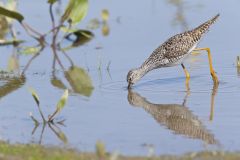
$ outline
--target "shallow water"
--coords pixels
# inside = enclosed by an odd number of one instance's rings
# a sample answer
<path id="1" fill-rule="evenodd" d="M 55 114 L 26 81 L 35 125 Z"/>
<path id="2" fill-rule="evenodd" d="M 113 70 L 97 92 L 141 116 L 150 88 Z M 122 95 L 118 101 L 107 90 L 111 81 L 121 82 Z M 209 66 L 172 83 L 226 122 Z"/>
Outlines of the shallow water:
<path id="1" fill-rule="evenodd" d="M 107 9 L 111 15 L 108 23 L 110 30 L 108 37 L 101 34 L 101 28 L 94 30 L 95 38 L 85 45 L 71 50 L 67 52 L 76 66 L 85 70 L 91 78 L 94 89 L 86 91 L 72 90 L 67 105 L 58 117 L 60 120 L 65 119 L 64 126 L 59 125 L 52 129 L 47 125 L 42 133 L 42 124 L 34 132 L 34 124 L 29 116 L 29 111 L 40 120 L 36 104 L 28 91 L 28 87 L 33 87 L 37 92 L 40 98 L 43 112 L 47 115 L 53 112 L 56 104 L 63 91 L 63 84 L 69 88 L 73 86 L 67 79 L 62 69 L 58 68 L 54 75 L 52 67 L 53 55 L 50 47 L 46 47 L 42 53 L 33 62 L 22 79 L 16 78 L 17 74 L 7 73 L 2 73 L 0 77 L 0 138 L 11 142 L 30 143 L 40 143 L 46 145 L 56 145 L 74 147 L 81 151 L 94 151 L 97 140 L 104 142 L 108 151 L 116 151 L 128 155 L 147 155 L 153 148 L 155 154 L 180 154 L 192 151 L 211 150 L 217 149 L 234 151 L 240 148 L 239 129 L 240 120 L 239 97 L 239 74 L 235 65 L 236 58 L 240 53 L 239 40 L 240 15 L 238 11 L 239 1 L 220 2 L 216 1 L 159 1 L 155 0 L 133 1 L 125 1 L 113 2 L 109 0 L 98 1 L 91 0 L 88 15 L 78 27 L 84 29 L 92 18 L 99 18 L 102 9 Z M 126 75 L 129 70 L 140 65 L 158 45 L 174 34 L 181 32 L 188 28 L 193 28 L 217 14 L 221 14 L 218 22 L 210 30 L 198 47 L 210 47 L 213 59 L 213 64 L 220 81 L 219 86 L 214 86 L 209 72 L 207 54 L 203 53 L 190 56 L 184 64 L 189 71 L 191 76 L 189 87 L 185 86 L 185 80 L 184 73 L 180 66 L 155 70 L 146 75 L 131 91 L 127 91 Z M 51 26 L 48 10 L 48 5 L 43 2 L 37 2 L 25 4 L 20 2 L 18 8 L 25 17 L 27 22 L 41 32 L 47 32 Z M 6 70 L 9 58 L 16 55 L 12 46 L 0 47 L 1 56 L 0 61 L 0 70 Z M 20 32 L 19 38 L 27 40 L 26 45 L 30 46 L 35 43 L 33 39 L 29 38 L 17 23 L 13 26 Z M 31 56 L 17 55 L 22 72 Z M 69 61 L 60 54 L 63 63 L 66 70 L 70 67 Z M 176 16 L 180 16 L 180 20 L 176 20 Z M 66 4 L 62 3 L 62 10 Z"/>

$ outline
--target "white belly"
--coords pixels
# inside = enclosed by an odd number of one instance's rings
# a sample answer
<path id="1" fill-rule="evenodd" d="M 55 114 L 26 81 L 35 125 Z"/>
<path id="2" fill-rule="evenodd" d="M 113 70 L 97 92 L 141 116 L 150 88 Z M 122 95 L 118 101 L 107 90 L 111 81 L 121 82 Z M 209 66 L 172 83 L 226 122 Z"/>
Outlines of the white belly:
<path id="1" fill-rule="evenodd" d="M 188 52 L 188 53 L 184 55 L 177 61 L 173 63 L 170 62 L 169 61 L 167 58 L 166 61 L 168 61 L 168 63 L 166 63 L 166 67 L 169 67 L 178 65 L 184 62 L 193 50 L 197 47 L 197 42 Z"/>

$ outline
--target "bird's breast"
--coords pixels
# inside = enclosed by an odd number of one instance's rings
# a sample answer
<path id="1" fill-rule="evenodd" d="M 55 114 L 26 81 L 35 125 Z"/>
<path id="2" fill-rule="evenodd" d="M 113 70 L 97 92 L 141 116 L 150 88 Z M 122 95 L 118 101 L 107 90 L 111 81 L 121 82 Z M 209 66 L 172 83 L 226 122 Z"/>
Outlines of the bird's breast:
<path id="1" fill-rule="evenodd" d="M 189 56 L 193 50 L 197 47 L 197 43 L 193 45 L 186 54 L 181 55 L 176 57 L 173 57 L 169 59 L 168 59 L 164 61 L 168 61 L 169 62 L 164 64 L 166 64 L 166 67 L 170 67 L 178 65 L 184 62 Z"/>

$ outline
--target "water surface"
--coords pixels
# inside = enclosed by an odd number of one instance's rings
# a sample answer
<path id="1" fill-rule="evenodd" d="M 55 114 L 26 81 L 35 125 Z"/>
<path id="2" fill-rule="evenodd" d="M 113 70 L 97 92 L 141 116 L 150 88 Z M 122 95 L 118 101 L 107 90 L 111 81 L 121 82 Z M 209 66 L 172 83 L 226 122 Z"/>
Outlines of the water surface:
<path id="1" fill-rule="evenodd" d="M 92 81 L 94 88 L 90 91 L 77 92 L 74 88 L 70 95 L 67 105 L 58 117 L 60 119 L 65 119 L 64 126 L 57 126 L 53 129 L 46 126 L 41 136 L 42 128 L 41 124 L 32 134 L 35 126 L 29 116 L 29 111 L 40 120 L 40 117 L 35 103 L 28 91 L 28 87 L 33 87 L 37 92 L 40 98 L 43 112 L 47 115 L 53 112 L 56 104 L 63 91 L 64 87 L 73 88 L 59 66 L 54 73 L 52 68 L 53 56 L 51 47 L 46 47 L 39 57 L 35 59 L 26 72 L 24 77 L 19 79 L 17 74 L 7 73 L 0 73 L 0 139 L 15 143 L 40 143 L 44 145 L 56 145 L 72 147 L 82 151 L 94 151 L 97 140 L 104 142 L 108 151 L 117 151 L 126 155 L 148 155 L 149 147 L 154 149 L 155 154 L 180 154 L 193 151 L 212 150 L 216 149 L 234 151 L 239 149 L 240 145 L 239 134 L 240 115 L 239 102 L 239 74 L 235 65 L 236 56 L 240 55 L 239 40 L 240 15 L 238 11 L 240 2 L 234 0 L 230 1 L 167 1 L 148 0 L 140 1 L 116 1 L 105 0 L 100 2 L 91 0 L 88 15 L 78 27 L 85 29 L 92 18 L 100 18 L 101 9 L 106 9 L 110 12 L 109 27 L 109 34 L 104 36 L 100 28 L 93 31 L 95 38 L 83 46 L 71 50 L 67 52 L 77 67 L 86 71 Z M 213 58 L 213 64 L 220 81 L 219 86 L 214 86 L 209 72 L 207 54 L 203 53 L 189 57 L 185 64 L 191 75 L 189 87 L 185 86 L 185 80 L 184 73 L 180 66 L 155 70 L 147 75 L 131 90 L 127 91 L 126 75 L 129 70 L 138 66 L 145 60 L 154 49 L 172 35 L 197 26 L 217 14 L 221 14 L 219 20 L 201 42 L 199 47 L 210 47 Z M 25 16 L 27 22 L 41 32 L 47 32 L 51 26 L 48 10 L 48 5 L 43 2 L 25 3 L 19 2 L 18 10 Z M 16 54 L 13 47 L 0 47 L 1 56 L 0 61 L 0 70 L 6 70 L 8 62 L 11 56 L 18 56 L 21 72 L 31 57 Z M 30 46 L 35 43 L 22 29 L 16 22 L 14 26 L 20 33 L 19 38 L 27 40 L 25 44 Z M 66 71 L 70 66 L 69 62 L 64 56 L 60 55 Z M 65 134 L 65 143 L 60 139 L 56 133 Z M 65 3 L 61 4 L 63 10 Z M 59 84 L 60 80 L 64 84 Z"/>

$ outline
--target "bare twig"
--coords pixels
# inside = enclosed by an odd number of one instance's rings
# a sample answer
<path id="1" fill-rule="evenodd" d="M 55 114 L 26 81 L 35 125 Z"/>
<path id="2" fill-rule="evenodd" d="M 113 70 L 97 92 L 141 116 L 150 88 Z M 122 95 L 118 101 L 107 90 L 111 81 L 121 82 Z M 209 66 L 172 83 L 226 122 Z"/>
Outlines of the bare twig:
<path id="1" fill-rule="evenodd" d="M 39 126 L 39 124 L 37 125 L 35 125 L 31 133 L 33 135 L 34 135 L 36 131 Z"/>
<path id="2" fill-rule="evenodd" d="M 56 67 L 56 59 L 54 55 L 54 57 L 52 67 L 52 69 L 55 73 Z"/>
<path id="3" fill-rule="evenodd" d="M 22 75 L 24 75 L 26 71 L 32 62 L 36 57 L 40 55 L 41 51 L 45 48 L 44 47 L 43 45 L 42 47 L 39 51 L 38 53 L 37 53 L 33 56 L 32 57 L 28 62 L 26 66 L 24 68 L 21 74 Z"/>
<path id="4" fill-rule="evenodd" d="M 37 105 L 38 107 L 39 112 L 43 121 L 43 123 L 46 123 L 46 120 L 41 109 L 39 105 Z"/>
<path id="5" fill-rule="evenodd" d="M 45 39 L 45 35 L 42 35 L 42 34 L 35 30 L 26 23 L 22 22 L 20 23 L 25 30 L 28 34 L 30 36 L 36 40 L 38 41 L 41 46 L 44 46 L 45 42 L 46 44 Z"/>
<path id="6" fill-rule="evenodd" d="M 60 25 L 56 26 L 55 28 L 53 28 L 44 34 L 43 33 L 43 37 L 44 37 L 48 34 L 52 32 L 54 32 L 64 26 L 65 25 Z"/>
<path id="7" fill-rule="evenodd" d="M 57 47 L 56 43 L 57 45 L 56 41 L 58 34 L 60 30 L 60 27 L 57 28 L 57 29 L 53 31 L 53 35 L 52 42 L 51 46 L 53 51 L 54 56 L 54 60 L 55 58 L 56 60 L 62 69 L 65 70 L 64 67 L 61 62 L 57 54 L 56 47 Z M 63 22 L 60 22 L 59 26 L 62 26 L 63 24 Z M 54 19 L 52 16 L 53 20 L 54 20 Z M 50 13 L 51 15 L 51 12 Z M 52 15 L 53 17 L 53 14 Z M 55 27 L 55 24 L 54 25 Z"/>
<path id="8" fill-rule="evenodd" d="M 39 54 L 40 53 L 37 53 L 33 56 L 32 57 L 28 62 L 26 66 L 24 68 L 21 74 L 22 75 L 24 75 L 26 71 L 32 62 Z"/>
<path id="9" fill-rule="evenodd" d="M 26 23 L 25 22 L 21 22 L 21 24 L 24 28 L 26 31 L 27 32 L 32 36 L 36 38 L 38 37 L 36 37 L 32 34 L 31 33 L 31 32 L 35 34 L 40 37 L 42 37 L 42 34 L 37 31 L 31 27 Z"/>
<path id="10" fill-rule="evenodd" d="M 58 63 L 63 70 L 65 70 L 65 69 L 59 58 L 57 54 L 56 47 L 54 44 L 52 44 L 52 48 L 54 56 L 54 58 Z"/>
<path id="11" fill-rule="evenodd" d="M 31 112 L 30 115 L 31 118 L 34 122 L 35 126 L 38 126 L 39 124 L 39 123 L 36 118 L 32 115 L 32 114 Z"/>
<path id="12" fill-rule="evenodd" d="M 49 116 L 48 121 L 49 122 L 53 123 L 53 120 L 55 116 L 58 112 L 58 110 L 56 109 L 53 114 Z"/>
<path id="13" fill-rule="evenodd" d="M 55 27 L 55 21 L 52 9 L 53 5 L 52 2 L 49 7 L 49 11 L 51 19 L 52 25 L 53 30 Z M 55 32 L 55 30 L 52 31 Z M 54 32 L 54 34 L 55 34 L 55 33 Z"/>
<path id="14" fill-rule="evenodd" d="M 12 39 L 16 39 L 16 37 L 17 35 L 15 30 L 11 24 L 10 26 L 10 30 L 11 36 L 14 38 Z"/>
<path id="15" fill-rule="evenodd" d="M 46 123 L 43 123 L 43 125 L 40 136 L 39 143 L 40 145 L 42 142 L 43 135 L 46 125 Z"/>
<path id="16" fill-rule="evenodd" d="M 64 40 L 68 33 L 69 32 L 65 32 L 65 33 L 62 37 L 62 39 L 56 44 L 60 45 L 60 43 Z M 70 23 L 69 22 L 68 29 L 69 31 L 72 27 L 72 24 Z"/>
<path id="17" fill-rule="evenodd" d="M 67 55 L 65 51 L 62 50 L 62 52 L 69 61 L 71 64 L 71 66 L 74 66 L 74 64 L 71 58 Z"/>
<path id="18" fill-rule="evenodd" d="M 65 143 L 67 143 L 67 139 L 65 135 L 58 126 L 53 123 L 48 123 L 48 125 L 49 127 L 58 138 Z"/>

